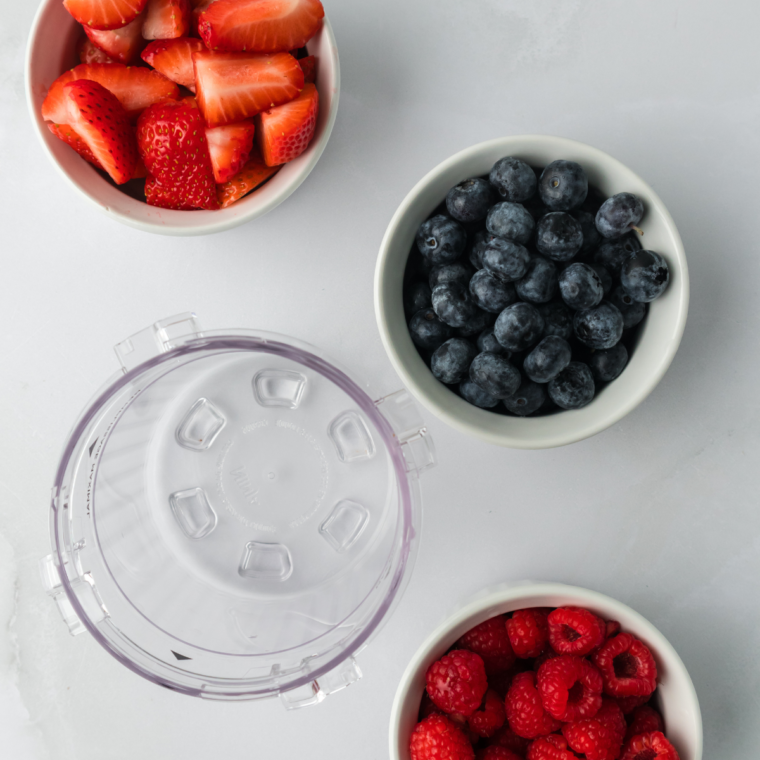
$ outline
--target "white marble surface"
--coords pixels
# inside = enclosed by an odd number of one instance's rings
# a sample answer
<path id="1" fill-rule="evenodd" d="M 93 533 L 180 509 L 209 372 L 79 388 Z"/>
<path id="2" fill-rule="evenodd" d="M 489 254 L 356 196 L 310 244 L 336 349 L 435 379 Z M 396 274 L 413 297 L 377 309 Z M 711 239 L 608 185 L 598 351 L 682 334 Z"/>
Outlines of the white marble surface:
<path id="1" fill-rule="evenodd" d="M 758 187 L 760 104 L 757 80 L 760 6 L 749 0 L 514 0 L 386 0 L 380 3 L 331 0 L 326 4 L 339 42 L 344 84 L 335 133 L 317 169 L 289 202 L 253 224 L 213 237 L 188 240 L 155 237 L 117 225 L 77 198 L 54 172 L 32 134 L 23 97 L 22 58 L 36 2 L 5 4 L 0 32 L 0 210 L 3 234 L 0 316 L 0 756 L 12 760 L 150 760 L 162 758 L 385 758 L 390 702 L 403 667 L 420 642 L 455 602 L 496 581 L 525 577 L 569 582 L 601 590 L 632 605 L 661 628 L 681 654 L 694 679 L 704 709 L 706 758 L 757 758 L 760 632 L 760 511 L 757 506 L 758 421 Z M 317 343 L 386 393 L 399 385 L 380 344 L 372 307 L 372 279 L 376 250 L 389 217 L 413 183 L 439 161 L 469 145 L 495 136 L 530 132 L 559 134 L 594 144 L 622 160 L 649 181 L 669 206 L 684 239 L 692 276 L 692 307 L 682 346 L 667 376 L 647 401 L 625 420 L 589 441 L 543 453 L 501 450 L 468 440 L 430 418 L 442 465 L 425 479 L 425 530 L 415 573 L 397 613 L 360 660 L 366 678 L 317 707 L 287 714 L 278 703 L 209 703 L 165 692 L 129 673 L 85 635 L 72 640 L 40 585 L 36 562 L 49 551 L 47 502 L 59 448 L 77 412 L 115 366 L 111 345 L 162 316 L 193 308 L 212 327 L 246 326 L 279 331 Z"/>

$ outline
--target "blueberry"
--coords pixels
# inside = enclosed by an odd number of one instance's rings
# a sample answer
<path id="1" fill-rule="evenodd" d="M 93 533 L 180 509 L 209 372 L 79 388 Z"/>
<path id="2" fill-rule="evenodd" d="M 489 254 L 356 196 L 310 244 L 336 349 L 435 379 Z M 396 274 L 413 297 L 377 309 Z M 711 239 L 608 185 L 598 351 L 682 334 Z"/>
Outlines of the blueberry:
<path id="1" fill-rule="evenodd" d="M 484 267 L 505 281 L 510 282 L 521 279 L 525 275 L 530 259 L 530 254 L 526 248 L 514 242 L 497 237 L 493 237 L 483 252 L 482 261 Z"/>
<path id="2" fill-rule="evenodd" d="M 529 241 L 535 227 L 535 221 L 529 212 L 519 203 L 503 202 L 492 206 L 487 215 L 486 223 L 487 231 L 498 237 L 510 240 L 523 245 Z"/>
<path id="3" fill-rule="evenodd" d="M 558 280 L 557 269 L 553 262 L 539 255 L 532 255 L 525 274 L 515 285 L 517 293 L 522 300 L 537 304 L 547 303 L 556 295 Z"/>
<path id="4" fill-rule="evenodd" d="M 510 351 L 522 351 L 537 343 L 541 336 L 544 328 L 544 321 L 541 315 L 535 307 L 527 303 L 519 302 L 506 308 L 497 318 L 494 329 L 496 337 L 500 344 Z"/>
<path id="5" fill-rule="evenodd" d="M 442 215 L 437 215 L 427 220 L 420 225 L 416 237 L 416 242 L 419 250 L 432 265 L 439 265 L 453 262 L 461 256 L 466 246 L 466 233 L 459 223 L 454 220 Z"/>
<path id="6" fill-rule="evenodd" d="M 489 327 L 481 332 L 477 339 L 477 347 L 480 352 L 488 352 L 503 355 L 509 358 L 510 354 L 498 341 L 495 336 L 493 327 Z"/>
<path id="7" fill-rule="evenodd" d="M 628 359 L 628 352 L 623 343 L 619 343 L 611 348 L 593 352 L 588 362 L 590 368 L 595 380 L 602 382 L 608 382 L 614 380 L 621 374 L 627 363 Z"/>
<path id="8" fill-rule="evenodd" d="M 481 408 L 493 408 L 499 403 L 499 399 L 494 397 L 485 391 L 479 386 L 468 379 L 464 379 L 459 386 L 459 391 L 462 397 L 471 404 Z"/>
<path id="9" fill-rule="evenodd" d="M 609 272 L 605 267 L 598 264 L 590 264 L 589 266 L 596 272 L 602 283 L 603 291 L 604 297 L 611 291 L 613 284 L 613 279 Z"/>
<path id="10" fill-rule="evenodd" d="M 637 240 L 631 236 L 627 236 L 618 240 L 608 241 L 602 244 L 598 249 L 594 255 L 594 263 L 605 267 L 615 279 L 619 277 L 623 262 L 633 253 L 640 249 L 641 247 Z"/>
<path id="11" fill-rule="evenodd" d="M 477 307 L 471 298 L 467 287 L 456 283 L 445 283 L 436 287 L 432 291 L 432 300 L 433 308 L 441 321 L 454 328 L 462 327 L 475 315 Z"/>
<path id="12" fill-rule="evenodd" d="M 481 178 L 471 178 L 460 183 L 449 190 L 446 199 L 446 207 L 449 214 L 456 220 L 467 223 L 476 222 L 484 219 L 493 200 L 492 189 L 488 181 Z"/>
<path id="13" fill-rule="evenodd" d="M 622 286 L 634 300 L 645 303 L 653 301 L 663 293 L 668 285 L 670 277 L 668 264 L 661 255 L 652 251 L 642 250 L 629 256 L 623 263 L 620 276 Z"/>
<path id="14" fill-rule="evenodd" d="M 624 329 L 629 329 L 639 324 L 643 319 L 647 312 L 648 307 L 646 303 L 635 301 L 622 286 L 618 286 L 612 292 L 609 299 L 611 303 L 617 307 L 623 316 L 624 324 Z"/>
<path id="15" fill-rule="evenodd" d="M 616 307 L 607 301 L 602 301 L 600 305 L 592 308 L 576 312 L 574 318 L 574 333 L 579 340 L 590 348 L 599 349 L 611 348 L 619 341 L 622 335 L 624 322 L 622 314 Z"/>
<path id="16" fill-rule="evenodd" d="M 567 211 L 580 207 L 588 195 L 588 181 L 585 171 L 577 162 L 559 160 L 551 163 L 542 172 L 539 183 L 539 192 L 544 204 L 553 211 Z"/>
<path id="17" fill-rule="evenodd" d="M 501 279 L 486 269 L 481 269 L 470 279 L 469 288 L 473 301 L 482 309 L 488 312 L 498 314 L 505 308 L 518 300 L 514 285 Z"/>
<path id="18" fill-rule="evenodd" d="M 504 199 L 514 202 L 521 203 L 535 195 L 537 188 L 537 180 L 534 170 L 521 159 L 509 156 L 501 159 L 495 163 L 491 170 L 489 177 L 490 182 Z"/>
<path id="19" fill-rule="evenodd" d="M 552 212 L 542 217 L 537 224 L 536 233 L 536 246 L 541 253 L 557 261 L 569 261 L 579 252 L 583 243 L 583 235 L 580 223 L 568 213 L 560 212 Z"/>
<path id="20" fill-rule="evenodd" d="M 517 391 L 511 396 L 503 400 L 504 406 L 512 413 L 519 416 L 528 416 L 539 410 L 543 406 L 546 401 L 546 393 L 545 386 L 524 379 Z"/>
<path id="21" fill-rule="evenodd" d="M 554 301 L 549 303 L 541 305 L 537 307 L 544 320 L 544 327 L 543 336 L 548 336 L 553 335 L 568 340 L 573 336 L 573 314 L 569 308 L 561 301 Z"/>
<path id="22" fill-rule="evenodd" d="M 565 339 L 555 336 L 549 336 L 542 339 L 540 343 L 528 354 L 523 363 L 523 369 L 525 373 L 534 383 L 547 383 L 570 363 L 572 356 L 572 349 Z"/>
<path id="23" fill-rule="evenodd" d="M 579 409 L 590 403 L 594 396 L 595 386 L 591 371 L 586 364 L 579 362 L 572 362 L 548 384 L 548 393 L 553 402 L 563 409 Z"/>
<path id="24" fill-rule="evenodd" d="M 429 307 L 418 311 L 409 322 L 409 329 L 412 340 L 419 347 L 431 351 L 436 349 L 452 336 L 452 328 L 440 321 L 433 309 Z"/>
<path id="25" fill-rule="evenodd" d="M 409 314 L 414 314 L 420 310 L 428 307 L 432 305 L 431 296 L 431 289 L 426 282 L 410 282 L 405 289 L 404 296 L 404 305 L 405 311 Z"/>
<path id="26" fill-rule="evenodd" d="M 473 273 L 472 268 L 461 260 L 453 263 L 441 265 L 433 268 L 430 273 L 429 278 L 429 285 L 431 290 L 440 285 L 448 283 L 457 283 L 466 288 Z"/>
<path id="27" fill-rule="evenodd" d="M 597 230 L 604 238 L 611 239 L 620 237 L 638 225 L 644 213 L 644 207 L 642 201 L 633 194 L 624 192 L 615 195 L 605 201 L 597 212 L 595 222 Z"/>
<path id="28" fill-rule="evenodd" d="M 494 398 L 501 399 L 509 397 L 519 388 L 521 381 L 520 372 L 509 362 L 507 358 L 501 355 L 485 352 L 477 355 L 473 360 L 470 366 L 469 373 L 470 380 L 481 388 Z"/>
<path id="29" fill-rule="evenodd" d="M 602 238 L 595 225 L 595 218 L 593 214 L 583 210 L 573 210 L 571 214 L 580 224 L 583 236 L 583 243 L 580 252 L 586 254 L 595 251 L 602 242 Z"/>
<path id="30" fill-rule="evenodd" d="M 477 335 L 487 328 L 493 325 L 496 319 L 496 315 L 485 311 L 475 306 L 475 312 L 472 316 L 468 318 L 464 325 L 456 330 L 455 333 L 458 337 L 470 338 Z"/>
<path id="31" fill-rule="evenodd" d="M 602 300 L 604 293 L 602 280 L 594 269 L 587 264 L 576 262 L 565 268 L 559 276 L 559 288 L 561 296 L 565 303 L 573 309 L 587 309 L 598 305 Z"/>
<path id="32" fill-rule="evenodd" d="M 433 375 L 441 382 L 447 384 L 459 383 L 468 376 L 469 369 L 472 361 L 478 353 L 477 349 L 470 341 L 456 337 L 448 340 L 444 343 L 433 353 L 430 364 Z"/>
<path id="33" fill-rule="evenodd" d="M 473 237 L 473 241 L 469 249 L 469 259 L 474 268 L 477 270 L 483 269 L 482 256 L 485 249 L 494 236 L 484 230 L 482 230 L 475 233 Z"/>

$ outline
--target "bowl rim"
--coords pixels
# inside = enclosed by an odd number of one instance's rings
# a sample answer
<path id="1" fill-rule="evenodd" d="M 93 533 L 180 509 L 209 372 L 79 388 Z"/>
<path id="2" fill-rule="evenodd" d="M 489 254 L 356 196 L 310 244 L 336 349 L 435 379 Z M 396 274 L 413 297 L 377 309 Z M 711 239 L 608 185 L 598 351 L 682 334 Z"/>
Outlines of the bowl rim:
<path id="1" fill-rule="evenodd" d="M 437 165 L 420 179 L 408 193 L 396 210 L 387 227 L 380 246 L 374 275 L 374 302 L 376 319 L 382 342 L 391 363 L 403 382 L 423 406 L 453 428 L 491 444 L 520 449 L 541 449 L 567 445 L 595 435 L 613 425 L 637 407 L 654 389 L 668 370 L 681 342 L 688 314 L 689 296 L 689 276 L 684 247 L 673 218 L 656 192 L 632 169 L 600 149 L 578 141 L 550 135 L 525 134 L 501 137 L 478 143 L 458 152 Z M 647 192 L 647 202 L 656 209 L 673 241 L 673 255 L 679 271 L 678 314 L 671 331 L 672 338 L 645 382 L 611 413 L 593 419 L 567 433 L 546 432 L 540 439 L 527 440 L 512 432 L 487 430 L 462 418 L 446 405 L 431 397 L 417 378 L 420 370 L 410 369 L 403 359 L 389 325 L 391 290 L 388 274 L 393 242 L 404 219 L 419 196 L 435 181 L 450 170 L 496 148 L 517 153 L 531 149 L 550 148 L 559 155 L 565 150 L 569 153 L 586 152 L 603 165 L 629 174 L 639 182 Z M 520 422 L 528 422 L 533 418 L 523 418 Z M 504 418 L 514 422 L 516 418 Z"/>
<path id="2" fill-rule="evenodd" d="M 46 139 L 45 123 L 35 109 L 32 88 L 32 70 L 39 28 L 45 16 L 53 5 L 58 5 L 61 0 L 43 0 L 37 8 L 28 36 L 24 63 L 25 93 L 28 110 L 37 137 L 50 161 L 69 186 L 73 188 L 92 205 L 107 216 L 131 227 L 147 232 L 171 236 L 196 236 L 212 234 L 229 230 L 264 215 L 281 204 L 305 181 L 316 165 L 325 149 L 330 137 L 336 120 L 340 96 L 340 63 L 337 44 L 332 26 L 325 13 L 319 32 L 326 35 L 326 42 L 332 53 L 334 86 L 327 120 L 318 141 L 309 146 L 310 152 L 307 160 L 291 181 L 263 203 L 248 211 L 216 221 L 201 222 L 216 211 L 193 211 L 200 223 L 192 226 L 182 226 L 171 223 L 174 214 L 187 214 L 180 210 L 160 209 L 165 222 L 150 222 L 113 209 L 102 202 L 72 179 L 53 153 Z"/>

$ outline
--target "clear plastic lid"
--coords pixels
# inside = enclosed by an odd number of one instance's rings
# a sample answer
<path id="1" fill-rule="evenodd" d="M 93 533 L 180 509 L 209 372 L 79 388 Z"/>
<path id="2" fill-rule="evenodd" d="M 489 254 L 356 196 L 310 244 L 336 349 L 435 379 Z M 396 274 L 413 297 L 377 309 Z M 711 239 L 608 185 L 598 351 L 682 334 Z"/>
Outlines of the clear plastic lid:
<path id="1" fill-rule="evenodd" d="M 411 571 L 420 521 L 419 473 L 434 463 L 433 447 L 413 402 L 404 390 L 378 400 L 316 349 L 281 336 L 237 330 L 202 332 L 193 314 L 162 321 L 116 346 L 123 370 L 102 389 L 78 421 L 66 446 L 54 484 L 51 511 L 54 552 L 42 563 L 46 584 L 73 633 L 88 629 L 105 648 L 132 670 L 162 685 L 192 695 L 224 699 L 281 696 L 288 707 L 311 704 L 361 676 L 353 657 L 387 617 Z"/>

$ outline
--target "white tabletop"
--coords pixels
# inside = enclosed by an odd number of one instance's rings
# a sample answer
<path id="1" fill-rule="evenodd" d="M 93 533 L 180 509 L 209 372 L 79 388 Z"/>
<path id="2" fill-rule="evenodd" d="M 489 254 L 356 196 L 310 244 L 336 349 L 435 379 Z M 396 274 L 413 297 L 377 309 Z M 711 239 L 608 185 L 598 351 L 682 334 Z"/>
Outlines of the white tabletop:
<path id="1" fill-rule="evenodd" d="M 33 134 L 24 102 L 22 60 L 35 2 L 6 4 L 0 38 L 0 143 L 3 250 L 0 295 L 0 756 L 13 760 L 185 760 L 271 758 L 386 758 L 390 704 L 402 670 L 422 640 L 456 602 L 499 580 L 528 578 L 560 581 L 594 588 L 630 604 L 662 630 L 685 660 L 702 703 L 706 758 L 757 757 L 760 630 L 760 511 L 757 507 L 758 419 L 758 174 L 760 162 L 757 32 L 760 6 L 749 0 L 639 0 L 627 3 L 604 0 L 386 0 L 377 3 L 329 0 L 326 4 L 338 40 L 344 83 L 336 128 L 318 167 L 291 199 L 263 219 L 212 238 L 174 239 L 145 234 L 112 222 L 75 195 L 52 168 Z M 405 194 L 422 175 L 452 153 L 487 138 L 520 133 L 551 133 L 593 144 L 619 158 L 648 181 L 668 206 L 684 239 L 692 280 L 692 307 L 682 345 L 668 374 L 644 404 L 612 428 L 586 442 L 546 452 L 505 451 L 463 437 L 428 415 L 441 465 L 424 478 L 424 537 L 411 583 L 394 616 L 359 660 L 364 680 L 315 707 L 289 713 L 277 702 L 214 703 L 180 696 L 152 685 L 123 668 L 87 635 L 72 639 L 40 584 L 36 563 L 49 551 L 47 500 L 60 446 L 80 408 L 117 365 L 110 346 L 161 317 L 193 309 L 208 327 L 253 327 L 289 334 L 317 344 L 385 394 L 401 386 L 381 346 L 371 302 L 374 260 L 385 226 Z"/>

